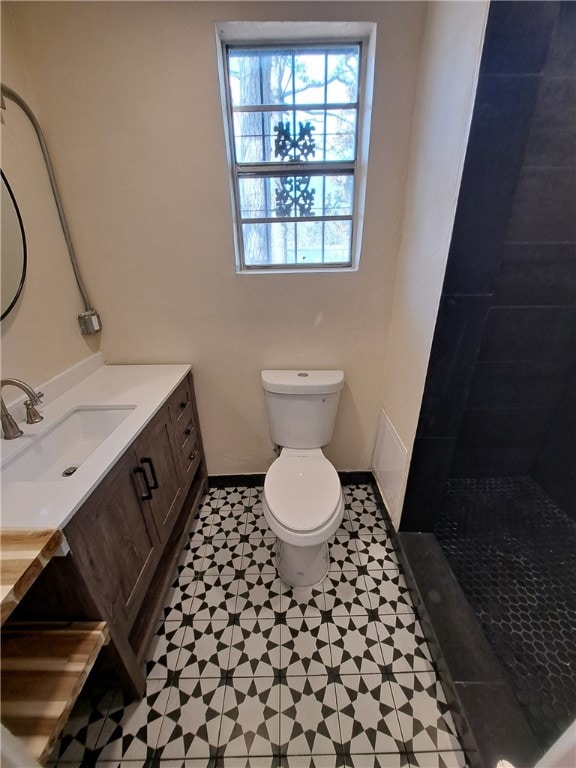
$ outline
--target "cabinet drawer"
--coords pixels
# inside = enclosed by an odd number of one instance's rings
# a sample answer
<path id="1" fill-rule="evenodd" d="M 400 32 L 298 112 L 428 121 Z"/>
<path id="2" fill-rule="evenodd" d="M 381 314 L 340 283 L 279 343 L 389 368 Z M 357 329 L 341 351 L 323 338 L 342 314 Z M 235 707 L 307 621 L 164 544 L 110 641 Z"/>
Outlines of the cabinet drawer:
<path id="1" fill-rule="evenodd" d="M 170 402 L 170 406 L 172 413 L 176 431 L 183 432 L 190 422 L 194 420 L 193 411 L 193 403 L 189 376 L 187 376 L 181 383 L 173 394 Z"/>
<path id="2" fill-rule="evenodd" d="M 191 415 L 189 419 L 185 420 L 180 420 L 177 425 L 176 430 L 177 432 L 176 437 L 179 450 L 185 451 L 187 444 L 191 442 L 194 443 L 198 442 L 198 438 L 196 425 Z"/>
<path id="3" fill-rule="evenodd" d="M 202 454 L 199 441 L 194 436 L 194 440 L 190 438 L 182 447 L 181 456 L 182 467 L 188 484 L 191 481 L 195 474 L 200 464 Z"/>

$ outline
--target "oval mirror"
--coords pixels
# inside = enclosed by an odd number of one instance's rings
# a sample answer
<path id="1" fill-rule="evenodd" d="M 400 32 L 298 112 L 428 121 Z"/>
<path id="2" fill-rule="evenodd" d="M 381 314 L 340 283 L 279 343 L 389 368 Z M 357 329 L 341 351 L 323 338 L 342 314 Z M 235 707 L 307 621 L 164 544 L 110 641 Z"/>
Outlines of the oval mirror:
<path id="1" fill-rule="evenodd" d="M 27 257 L 25 234 L 21 216 L 14 196 L 3 171 L 0 171 L 1 175 L 1 255 L 0 276 L 1 312 L 0 319 L 4 319 L 15 305 L 22 290 L 26 273 Z"/>

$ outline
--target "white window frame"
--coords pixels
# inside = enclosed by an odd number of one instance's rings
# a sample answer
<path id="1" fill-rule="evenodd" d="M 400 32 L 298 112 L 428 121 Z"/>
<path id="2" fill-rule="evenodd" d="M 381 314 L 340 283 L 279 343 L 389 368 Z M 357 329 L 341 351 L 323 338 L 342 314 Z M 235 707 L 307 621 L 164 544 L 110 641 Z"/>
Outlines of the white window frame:
<path id="1" fill-rule="evenodd" d="M 218 22 L 216 28 L 219 75 L 231 199 L 236 270 L 240 274 L 275 274 L 353 272 L 359 270 L 364 219 L 373 88 L 376 33 L 376 22 Z M 305 44 L 361 43 L 361 55 L 358 100 L 358 118 L 356 158 L 354 164 L 354 191 L 351 254 L 351 263 L 344 265 L 317 264 L 308 266 L 297 264 L 289 267 L 285 265 L 247 266 L 243 263 L 242 236 L 237 193 L 237 169 L 234 152 L 234 138 L 231 120 L 226 49 L 228 45 L 297 45 Z"/>

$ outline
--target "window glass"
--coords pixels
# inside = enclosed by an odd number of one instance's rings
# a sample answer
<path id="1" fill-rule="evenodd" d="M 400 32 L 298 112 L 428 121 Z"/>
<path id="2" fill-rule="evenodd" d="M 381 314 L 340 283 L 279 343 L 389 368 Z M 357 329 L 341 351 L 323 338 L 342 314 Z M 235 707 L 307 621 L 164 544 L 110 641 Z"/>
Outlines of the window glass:
<path id="1" fill-rule="evenodd" d="M 351 252 L 354 227 L 356 162 L 358 146 L 361 43 L 350 44 L 254 46 L 226 46 L 229 122 L 231 133 L 232 166 L 241 267 L 245 269 L 346 266 L 352 264 Z"/>

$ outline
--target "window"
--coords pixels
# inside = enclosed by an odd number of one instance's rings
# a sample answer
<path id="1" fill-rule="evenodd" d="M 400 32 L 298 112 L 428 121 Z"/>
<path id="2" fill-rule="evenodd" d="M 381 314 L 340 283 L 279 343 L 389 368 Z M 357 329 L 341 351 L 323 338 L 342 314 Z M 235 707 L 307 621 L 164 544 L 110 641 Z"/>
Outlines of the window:
<path id="1" fill-rule="evenodd" d="M 238 270 L 243 271 L 346 269 L 357 268 L 361 231 L 359 211 L 364 195 L 364 179 L 359 170 L 364 117 L 362 103 L 366 58 L 363 39 L 342 41 L 330 39 L 323 42 L 280 41 L 273 43 L 225 42 L 222 51 L 224 103 L 227 133 Z"/>

